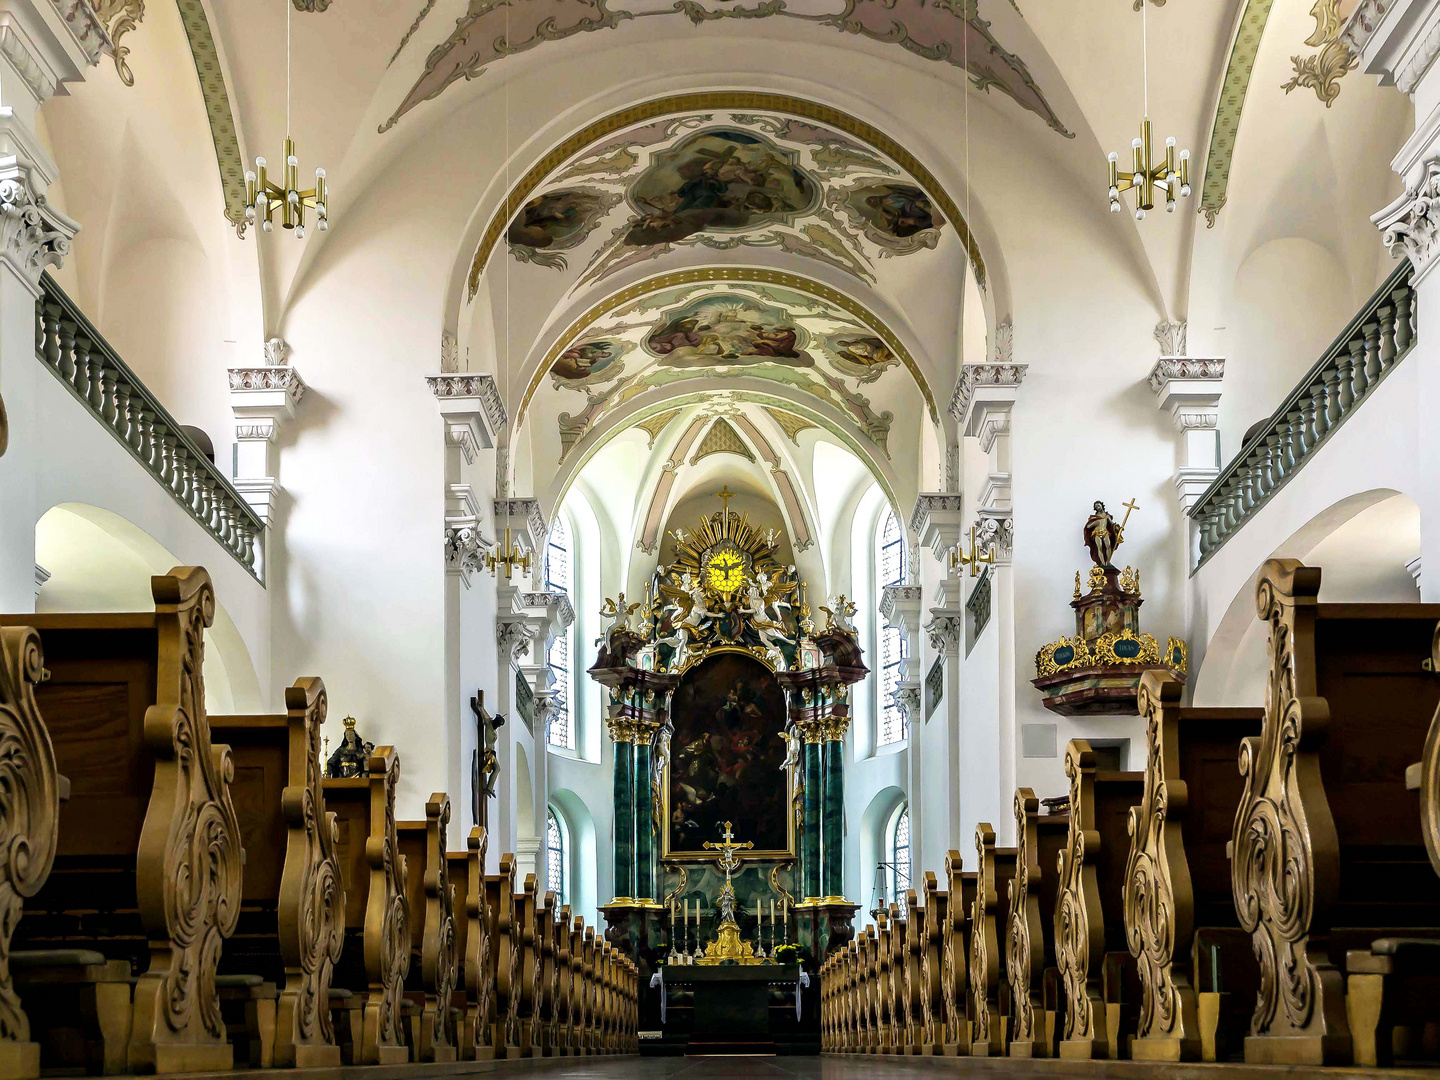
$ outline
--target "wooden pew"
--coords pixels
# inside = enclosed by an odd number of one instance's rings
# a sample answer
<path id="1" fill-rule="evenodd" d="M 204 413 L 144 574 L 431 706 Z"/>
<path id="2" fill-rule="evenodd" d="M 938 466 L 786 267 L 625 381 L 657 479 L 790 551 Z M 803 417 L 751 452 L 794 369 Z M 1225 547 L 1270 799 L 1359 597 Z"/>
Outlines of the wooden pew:
<path id="1" fill-rule="evenodd" d="M 464 1012 L 457 1036 L 459 1055 L 463 1060 L 491 1060 L 494 1055 L 490 1040 L 493 1034 L 489 1014 L 493 980 L 489 968 L 490 953 L 489 926 L 485 911 L 485 886 L 484 863 L 488 846 L 487 831 L 476 825 L 468 835 L 466 852 L 449 854 L 450 877 L 456 889 L 455 903 L 457 938 L 457 953 L 460 958 L 457 987 L 453 999 Z"/>
<path id="2" fill-rule="evenodd" d="M 847 1053 L 858 1053 L 861 1047 L 863 1014 L 859 1004 L 861 989 L 859 976 L 860 966 L 860 943 L 853 937 L 843 952 L 842 967 L 842 1037 L 841 1050 Z"/>
<path id="3" fill-rule="evenodd" d="M 492 967 L 494 995 L 492 1047 L 496 1059 L 518 1056 L 518 1004 L 519 956 L 514 885 L 516 873 L 515 858 L 510 852 L 501 855 L 498 875 L 486 875 L 486 903 L 490 926 L 490 940 L 493 951 Z"/>
<path id="4" fill-rule="evenodd" d="M 5 751 L 0 766 L 0 1079 L 27 1080 L 40 1075 L 41 1045 L 31 1039 L 30 1022 L 14 989 L 10 968 L 10 940 L 21 917 L 24 900 L 34 895 L 46 882 L 56 853 L 61 799 L 68 796 L 68 780 L 58 772 L 54 748 L 37 704 L 35 688 L 46 677 L 40 635 L 31 627 L 0 628 L 0 746 Z M 128 987 L 123 995 L 128 1013 Z"/>
<path id="5" fill-rule="evenodd" d="M 968 1055 L 970 1051 L 972 1026 L 969 1014 L 969 986 L 968 963 L 969 941 L 969 914 L 972 910 L 976 891 L 976 873 L 963 871 L 963 860 L 960 851 L 953 849 L 947 852 L 945 871 L 949 884 L 949 901 L 947 907 L 949 927 L 945 943 L 943 984 L 946 1018 L 946 1040 L 942 1049 L 946 1056 Z"/>
<path id="6" fill-rule="evenodd" d="M 999 930 L 1009 923 L 1009 887 L 1015 873 L 1016 849 L 997 849 L 994 827 L 988 823 L 981 823 L 976 830 L 977 867 L 976 888 L 971 918 L 969 973 L 970 1009 L 972 1019 L 971 1054 L 977 1056 L 1000 1056 L 1006 1053 L 1008 1015 L 1002 1010 L 1001 987 L 1006 986 L 1005 955 L 1001 950 Z"/>
<path id="7" fill-rule="evenodd" d="M 1143 774 L 1134 772 L 1097 772 L 1094 752 L 1086 740 L 1071 740 L 1066 749 L 1065 770 L 1070 782 L 1070 825 L 1059 873 L 1060 891 L 1054 916 L 1057 964 L 1063 985 L 1066 1011 L 1065 1036 L 1060 1045 L 1061 1058 L 1115 1058 L 1129 1053 L 1126 1038 L 1132 1029 L 1126 1021 L 1132 1002 L 1125 999 L 1124 976 L 1135 969 L 1129 953 L 1116 951 L 1125 945 L 1123 894 L 1129 841 L 1127 836 L 1129 813 L 1143 795 Z"/>
<path id="8" fill-rule="evenodd" d="M 536 929 L 537 909 L 537 877 L 532 873 L 525 875 L 521 891 L 515 898 L 519 956 L 518 1000 L 516 1005 L 519 1057 L 529 1057 L 534 1055 L 533 1045 L 534 1002 L 539 972 Z"/>
<path id="9" fill-rule="evenodd" d="M 573 977 L 572 968 L 572 943 L 574 931 L 574 922 L 568 905 L 561 905 L 556 928 L 555 968 L 556 1003 L 554 1055 L 567 1056 L 572 1053 L 572 1038 L 571 1029 Z"/>
<path id="10" fill-rule="evenodd" d="M 920 906 L 916 890 L 908 888 L 905 898 L 905 918 L 903 922 L 903 1010 L 905 1019 L 902 1052 L 908 1055 L 922 1054 L 925 1025 L 922 1004 L 922 974 L 921 969 L 924 939 L 923 910 Z"/>
<path id="11" fill-rule="evenodd" d="M 876 1052 L 883 1054 L 893 1053 L 894 1049 L 896 1001 L 892 974 L 894 955 L 893 940 L 895 933 L 895 908 L 893 903 L 888 910 L 879 913 L 876 917 L 876 935 L 877 943 L 875 992 L 878 1008 L 878 1018 L 877 1031 L 879 1038 Z"/>
<path id="12" fill-rule="evenodd" d="M 319 678 L 302 678 L 286 690 L 284 715 L 211 716 L 211 736 L 229 744 L 235 765 L 231 789 L 246 853 L 240 921 L 221 959 L 221 971 L 261 977 L 265 986 L 279 985 L 278 999 L 264 991 L 254 995 L 258 1006 L 269 1006 L 268 1041 L 262 1020 L 258 1061 L 252 1045 L 251 1065 L 293 1067 L 339 1066 L 341 1058 L 328 1005 L 333 971 L 343 947 L 345 895 L 335 850 L 335 818 L 325 808 L 320 755 L 321 731 L 328 709 L 325 687 Z"/>
<path id="13" fill-rule="evenodd" d="M 572 951 L 572 1028 L 576 1055 L 587 1056 L 593 1052 L 590 1043 L 590 1030 L 592 1004 L 590 979 L 593 971 L 594 928 L 581 925 L 582 920 L 576 919 L 576 938 Z"/>
<path id="14" fill-rule="evenodd" d="M 409 928 L 410 967 L 413 972 L 417 956 L 420 962 L 419 1038 L 414 1041 L 417 1059 L 429 1062 L 454 1062 L 457 1058 L 455 1025 L 450 1005 L 457 977 L 458 957 L 454 911 L 454 896 L 449 879 L 448 832 L 451 810 L 448 794 L 434 792 L 426 802 L 426 819 L 396 822 L 396 838 L 399 852 L 406 867 L 406 895 L 410 915 Z"/>
<path id="15" fill-rule="evenodd" d="M 353 1064 L 398 1064 L 410 1060 L 402 1026 L 402 994 L 411 959 L 406 861 L 398 848 L 394 803 L 399 777 L 399 759 L 393 747 L 380 746 L 368 758 L 368 776 L 324 779 L 323 789 L 328 809 L 336 815 L 336 850 L 345 891 L 346 941 L 335 980 L 347 989 L 365 993 L 361 1032 L 348 1048 Z"/>
<path id="16" fill-rule="evenodd" d="M 557 896 L 547 889 L 542 898 L 537 919 L 537 989 L 535 995 L 533 1049 L 534 1056 L 555 1056 L 557 1039 L 557 998 L 558 982 L 557 959 Z"/>
<path id="17" fill-rule="evenodd" d="M 948 890 L 941 890 L 935 873 L 927 870 L 924 875 L 925 902 L 921 965 L 921 1012 L 923 1028 L 921 1053 L 925 1055 L 943 1054 L 946 1040 L 946 1011 L 943 985 L 945 942 L 949 929 Z"/>
<path id="18" fill-rule="evenodd" d="M 879 997 L 878 990 L 878 965 L 879 945 L 875 925 L 865 926 L 860 942 L 861 950 L 859 973 L 860 990 L 859 1001 L 862 1017 L 863 1038 L 860 1053 L 878 1053 L 881 1042 Z"/>
<path id="19" fill-rule="evenodd" d="M 127 959 L 140 974 L 134 988 L 133 1017 L 123 1068 L 136 1071 L 215 1071 L 233 1067 L 215 984 L 216 963 L 239 915 L 243 865 L 239 828 L 228 790 L 232 764 L 225 746 L 212 744 L 204 706 L 203 631 L 213 620 L 216 596 L 204 569 L 179 566 L 151 580 L 155 612 L 128 614 L 31 614 L 0 617 L 0 626 L 32 625 L 40 634 L 51 679 L 35 689 L 35 700 L 50 732 L 58 769 L 72 780 L 71 798 L 60 810 L 59 836 L 53 873 L 28 906 L 31 915 L 20 924 L 14 946 L 94 949 L 112 959 Z M 105 1052 L 107 1070 L 117 1065 L 114 1045 Z M 176 880 L 190 883 L 183 893 L 173 890 Z"/>
<path id="20" fill-rule="evenodd" d="M 1440 937 L 1440 880 L 1431 869 L 1419 818 L 1403 786 L 1407 766 L 1421 756 L 1440 694 L 1440 683 L 1426 670 L 1440 605 L 1318 604 L 1321 571 L 1293 560 L 1273 559 L 1261 567 L 1256 610 L 1269 628 L 1269 681 L 1261 735 L 1243 741 L 1240 758 L 1243 786 L 1232 835 L 1232 885 L 1241 926 L 1251 935 L 1261 969 L 1260 990 L 1245 1051 L 1246 1062 L 1304 1064 L 1349 1062 L 1353 1048 L 1341 970 L 1348 962 L 1356 974 L 1371 974 L 1364 959 L 1377 939 Z"/>
<path id="21" fill-rule="evenodd" d="M 1053 918 L 1059 891 L 1058 863 L 1068 837 L 1070 813 L 1040 814 L 1040 804 L 1032 788 L 1017 788 L 1014 803 L 1018 846 L 1015 873 L 1009 885 L 1006 973 L 1010 988 L 1012 1025 L 1009 1052 L 1012 1057 L 1056 1057 L 1059 1033 L 1052 1019 L 1060 1010 L 1045 1001 L 1045 976 L 1051 973 L 1050 985 L 1058 989 Z"/>
<path id="22" fill-rule="evenodd" d="M 1240 1046 L 1254 1005 L 1258 976 L 1254 955 L 1235 915 L 1227 850 L 1244 781 L 1235 765 L 1242 740 L 1260 734 L 1263 708 L 1181 708 L 1182 684 L 1169 673 L 1156 671 L 1145 674 L 1138 692 L 1139 713 L 1146 723 L 1147 756 L 1143 798 L 1130 814 L 1131 847 L 1125 878 L 1125 920 L 1129 950 L 1137 961 L 1141 992 L 1137 1034 L 1131 1048 L 1134 1058 L 1147 1060 L 1217 1060 L 1217 1046 Z M 1202 989 L 1197 975 L 1213 980 L 1223 970 L 1229 993 Z M 1196 952 L 1203 954 L 1199 973 L 1196 969 Z"/>

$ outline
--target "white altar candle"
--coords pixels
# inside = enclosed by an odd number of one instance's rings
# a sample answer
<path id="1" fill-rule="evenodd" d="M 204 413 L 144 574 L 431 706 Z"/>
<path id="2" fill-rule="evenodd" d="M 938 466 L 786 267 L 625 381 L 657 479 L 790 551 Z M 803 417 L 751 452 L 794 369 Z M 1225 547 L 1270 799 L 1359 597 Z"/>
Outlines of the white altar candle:
<path id="1" fill-rule="evenodd" d="M 756 903 L 756 908 L 757 928 L 762 922 L 762 914 L 761 901 L 757 896 Z"/>

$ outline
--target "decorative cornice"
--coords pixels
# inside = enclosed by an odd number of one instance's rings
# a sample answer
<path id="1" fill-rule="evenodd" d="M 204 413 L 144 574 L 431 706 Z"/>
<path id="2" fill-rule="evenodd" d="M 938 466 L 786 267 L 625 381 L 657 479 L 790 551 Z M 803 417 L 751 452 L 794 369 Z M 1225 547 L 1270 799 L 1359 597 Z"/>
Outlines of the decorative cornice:
<path id="1" fill-rule="evenodd" d="M 533 549 L 537 551 L 543 547 L 548 533 L 548 527 L 540 508 L 538 500 L 531 498 L 494 499 L 492 510 L 498 528 L 503 528 L 506 519 L 513 521 L 523 521 Z"/>
<path id="2" fill-rule="evenodd" d="M 448 373 L 426 377 L 427 385 L 436 398 L 442 400 L 454 398 L 473 397 L 480 401 L 492 431 L 498 431 L 506 425 L 508 417 L 492 375 L 484 373 Z"/>
<path id="3" fill-rule="evenodd" d="M 102 52 L 114 52 L 114 42 L 90 0 L 51 0 L 77 44 L 84 53 L 89 64 L 96 64 Z"/>
<path id="4" fill-rule="evenodd" d="M 1362 53 L 1384 16 L 1396 2 L 1396 0 L 1360 0 L 1347 21 L 1340 34 L 1340 41 L 1354 54 L 1358 56 Z"/>
<path id="5" fill-rule="evenodd" d="M 47 203 L 44 196 L 34 194 L 27 178 L 17 173 L 0 180 L 0 253 L 30 285 L 38 297 L 40 276 L 47 267 L 59 268 L 70 251 L 71 240 L 80 226 Z"/>
<path id="6" fill-rule="evenodd" d="M 949 406 L 949 413 L 957 423 L 964 424 L 977 389 L 983 387 L 1020 387 L 1029 365 L 1006 362 L 998 363 L 963 364 Z"/>
<path id="7" fill-rule="evenodd" d="M 0 53 L 12 65 L 34 97 L 41 103 L 49 100 L 55 93 L 57 83 L 47 66 L 39 62 L 13 23 L 0 24 Z"/>
<path id="8" fill-rule="evenodd" d="M 553 618 L 557 621 L 562 632 L 573 624 L 575 616 L 574 608 L 569 597 L 564 591 L 549 590 L 519 594 L 519 606 L 530 608 L 545 608 L 551 611 Z"/>
<path id="9" fill-rule="evenodd" d="M 279 391 L 285 394 L 291 406 L 298 405 L 307 388 L 295 367 L 278 367 L 236 368 L 228 369 L 230 391 Z"/>
<path id="10" fill-rule="evenodd" d="M 1160 358 L 1150 372 L 1147 381 L 1153 392 L 1161 393 L 1167 383 L 1173 381 L 1206 382 L 1219 382 L 1223 380 L 1225 369 L 1225 358 L 1198 358 L 1194 359 L 1165 355 Z"/>
<path id="11" fill-rule="evenodd" d="M 908 618 L 912 628 L 917 619 L 922 601 L 923 589 L 918 585 L 891 585 L 883 587 L 879 610 L 888 625 L 899 625 Z"/>
<path id="12" fill-rule="evenodd" d="M 278 426 L 274 418 L 249 420 L 243 423 L 237 423 L 234 428 L 236 440 L 241 442 L 256 441 L 274 441 L 278 431 Z"/>
<path id="13" fill-rule="evenodd" d="M 926 524 L 934 513 L 938 511 L 959 512 L 963 510 L 963 496 L 959 494 L 945 493 L 920 493 L 909 521 L 909 530 L 918 536 L 923 533 Z"/>

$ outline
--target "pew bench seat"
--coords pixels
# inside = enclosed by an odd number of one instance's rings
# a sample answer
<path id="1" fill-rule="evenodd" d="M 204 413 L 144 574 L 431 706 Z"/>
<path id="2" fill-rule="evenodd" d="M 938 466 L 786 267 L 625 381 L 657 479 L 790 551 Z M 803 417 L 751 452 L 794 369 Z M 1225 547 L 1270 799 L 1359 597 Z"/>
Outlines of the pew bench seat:
<path id="1" fill-rule="evenodd" d="M 228 1040 L 235 1051 L 235 1061 L 256 1068 L 269 1068 L 273 1066 L 278 990 L 276 984 L 254 974 L 231 974 L 216 976 L 216 987 Z"/>
<path id="2" fill-rule="evenodd" d="M 1389 1066 L 1398 1058 L 1433 1057 L 1435 1049 L 1435 1002 L 1440 999 L 1440 929 L 1432 936 L 1381 937 L 1373 941 L 1368 948 L 1352 949 L 1346 953 L 1347 1015 L 1353 1040 L 1356 1066 Z M 1423 1032 L 1426 1036 L 1423 1048 L 1420 1037 Z"/>
<path id="3" fill-rule="evenodd" d="M 108 1075 L 126 1072 L 127 1050 L 131 1035 L 133 982 L 128 960 L 110 960 L 94 950 L 57 948 L 12 951 L 9 964 L 15 987 L 30 1019 L 32 1031 L 40 1048 L 40 1066 L 48 1071 L 82 1069 L 90 1075 Z"/>

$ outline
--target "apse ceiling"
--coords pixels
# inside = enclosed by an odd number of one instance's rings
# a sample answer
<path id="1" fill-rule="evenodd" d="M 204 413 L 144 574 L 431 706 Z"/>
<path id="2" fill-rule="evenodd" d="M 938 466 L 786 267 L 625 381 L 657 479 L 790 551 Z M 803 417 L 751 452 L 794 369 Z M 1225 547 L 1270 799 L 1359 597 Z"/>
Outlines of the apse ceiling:
<path id="1" fill-rule="evenodd" d="M 618 295 L 560 338 L 546 356 L 521 406 L 520 419 L 550 428 L 558 441 L 557 454 L 562 462 L 588 433 L 649 390 L 661 389 L 674 397 L 697 389 L 742 400 L 755 397 L 754 388 L 769 384 L 776 396 L 815 404 L 837 435 L 867 444 L 878 458 L 891 459 L 890 433 L 896 415 L 934 414 L 933 397 L 905 346 L 852 300 L 816 283 L 774 272 L 715 270 L 665 275 Z M 814 421 L 776 407 L 776 421 L 792 438 Z M 674 412 L 640 421 L 653 440 Z"/>
<path id="2" fill-rule="evenodd" d="M 985 91 L 1000 90 L 1066 138 L 1074 135 L 1057 116 L 1021 58 L 1005 49 L 978 11 L 978 0 L 932 3 L 925 0 L 805 0 L 791 5 L 782 0 L 530 0 L 522 8 L 502 0 L 472 0 L 448 37 L 432 50 L 418 79 L 380 130 L 383 134 L 420 103 L 440 96 L 456 82 L 483 76 L 488 65 L 503 57 L 580 34 L 612 29 L 638 19 L 660 18 L 696 27 L 719 20 L 791 19 L 897 46 L 920 58 L 967 68 L 974 85 Z"/>
<path id="3" fill-rule="evenodd" d="M 737 100 L 738 95 L 704 94 L 654 103 L 664 112 L 607 132 L 603 123 L 548 158 L 544 174 L 518 186 L 509 203 L 516 211 L 506 226 L 498 213 L 475 253 L 470 274 L 470 297 L 475 295 L 487 262 L 497 249 L 510 255 L 509 270 L 533 297 L 582 289 L 676 252 L 766 249 L 819 262 L 871 287 L 889 260 L 937 260 L 962 267 L 967 248 L 982 284 L 985 270 L 956 206 L 917 161 L 882 137 L 868 142 L 866 127 L 836 111 L 770 95 L 744 95 L 759 108 L 692 108 Z M 823 111 L 833 122 L 764 107 Z"/>

